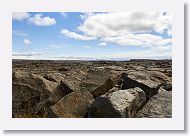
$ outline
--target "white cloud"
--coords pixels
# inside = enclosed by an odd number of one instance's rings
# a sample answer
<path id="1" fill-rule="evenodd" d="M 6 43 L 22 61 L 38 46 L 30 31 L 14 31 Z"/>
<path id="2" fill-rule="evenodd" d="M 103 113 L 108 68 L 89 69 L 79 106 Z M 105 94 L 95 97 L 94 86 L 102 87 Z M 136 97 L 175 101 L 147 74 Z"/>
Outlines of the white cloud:
<path id="1" fill-rule="evenodd" d="M 15 20 L 19 20 L 20 21 L 26 19 L 28 19 L 31 15 L 29 13 L 23 12 L 14 12 L 12 15 L 12 19 Z"/>
<path id="2" fill-rule="evenodd" d="M 67 17 L 67 13 L 65 12 L 61 12 L 60 14 L 64 17 L 62 18 L 66 18 Z"/>
<path id="3" fill-rule="evenodd" d="M 45 17 L 44 18 L 42 14 L 37 14 L 33 16 L 28 19 L 29 22 L 38 26 L 48 26 L 56 24 L 56 20 L 53 18 L 48 17 L 50 16 Z"/>
<path id="4" fill-rule="evenodd" d="M 95 15 L 95 13 L 93 12 L 81 12 L 82 14 L 80 16 L 81 19 L 84 20 L 89 16 Z"/>
<path id="5" fill-rule="evenodd" d="M 90 46 L 86 45 L 81 47 L 85 48 L 90 48 Z"/>
<path id="6" fill-rule="evenodd" d="M 61 46 L 59 45 L 50 45 L 51 48 L 61 48 Z"/>
<path id="7" fill-rule="evenodd" d="M 78 40 L 95 40 L 96 38 L 97 37 L 92 37 L 78 34 L 74 32 L 70 32 L 70 31 L 66 29 L 62 29 L 64 30 L 61 30 L 60 34 L 61 32 L 61 34 L 70 38 L 72 38 Z"/>
<path id="8" fill-rule="evenodd" d="M 158 36 L 150 34 L 130 34 L 122 36 L 110 37 L 103 38 L 100 40 L 107 42 L 120 45 L 125 46 L 131 45 L 134 46 L 142 46 L 147 47 L 145 46 L 150 46 L 165 45 L 170 44 L 172 43 L 172 39 L 168 38 L 169 39 L 165 39 L 160 36 Z"/>
<path id="9" fill-rule="evenodd" d="M 78 28 L 79 30 L 89 36 L 96 37 L 102 37 L 119 36 L 134 33 L 146 33 L 154 31 L 154 32 L 163 33 L 165 32 L 169 34 L 172 28 L 171 22 L 172 24 L 172 18 L 171 14 L 167 13 L 164 14 L 160 12 L 115 12 L 113 13 L 105 13 L 89 14 L 85 14 L 85 17 L 83 17 L 84 21 L 83 22 Z"/>
<path id="10" fill-rule="evenodd" d="M 102 42 L 97 45 L 99 46 L 106 46 L 108 44 L 106 42 Z"/>
<path id="11" fill-rule="evenodd" d="M 15 30 L 13 30 L 13 34 L 17 35 L 18 36 L 28 36 L 28 34 L 21 31 Z"/>
<path id="12" fill-rule="evenodd" d="M 31 43 L 31 41 L 27 39 L 24 39 L 23 43 L 26 45 L 30 45 Z"/>

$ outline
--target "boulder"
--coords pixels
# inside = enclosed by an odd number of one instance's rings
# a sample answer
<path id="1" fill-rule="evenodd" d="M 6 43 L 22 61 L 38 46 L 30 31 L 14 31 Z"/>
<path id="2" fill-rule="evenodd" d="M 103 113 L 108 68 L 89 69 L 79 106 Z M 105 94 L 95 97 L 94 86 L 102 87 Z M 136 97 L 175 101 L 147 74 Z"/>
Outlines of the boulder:
<path id="1" fill-rule="evenodd" d="M 65 83 L 64 84 L 62 80 L 59 85 L 56 87 L 51 95 L 48 99 L 48 100 L 52 105 L 56 103 L 62 98 L 68 94 L 72 92 L 73 92 L 73 90 L 69 88 L 71 87 L 67 86 Z"/>
<path id="2" fill-rule="evenodd" d="M 95 68 L 88 70 L 88 71 L 83 81 L 82 80 L 81 86 L 82 90 L 87 90 L 93 94 L 94 98 L 96 98 L 101 95 L 106 93 L 107 92 L 114 86 L 114 82 L 111 80 L 110 76 L 110 72 L 109 70 L 101 69 L 97 69 L 95 66 Z"/>
<path id="3" fill-rule="evenodd" d="M 104 82 L 106 83 L 104 83 L 99 87 L 92 91 L 91 92 L 94 97 L 94 98 L 98 98 L 97 97 L 106 93 L 112 88 L 113 88 L 114 84 L 112 80 L 110 79 L 109 79 Z"/>
<path id="4" fill-rule="evenodd" d="M 50 106 L 51 106 L 55 104 L 61 99 L 65 96 L 74 91 L 68 87 L 70 86 L 68 86 L 61 81 L 53 91 L 53 92 L 49 97 L 49 98 L 42 102 L 36 105 L 35 113 L 39 113 L 40 112 L 44 114 L 48 114 Z"/>
<path id="5" fill-rule="evenodd" d="M 157 95 L 155 95 L 151 98 L 149 100 L 144 107 L 140 110 L 136 116 L 138 118 L 171 118 L 172 116 L 172 91 L 167 91 L 162 88 L 160 88 Z"/>
<path id="6" fill-rule="evenodd" d="M 12 76 L 14 84 L 15 83 L 20 84 L 24 84 L 31 87 L 36 88 L 34 89 L 39 90 L 39 92 L 46 94 L 51 94 L 56 86 L 57 86 L 57 83 L 53 82 L 50 81 L 43 78 L 42 76 L 26 72 L 25 72 L 15 71 L 17 72 L 13 72 L 13 76 Z"/>
<path id="7" fill-rule="evenodd" d="M 49 81 L 38 75 L 32 74 L 31 73 L 16 71 L 18 72 L 13 72 L 12 95 L 13 99 L 12 97 L 13 104 L 12 108 L 14 116 L 15 117 L 28 117 L 28 114 L 34 112 L 37 104 L 46 100 L 52 93 L 55 89 L 57 85 L 58 84 L 50 81 Z"/>
<path id="8" fill-rule="evenodd" d="M 141 88 L 146 94 L 147 99 L 148 99 L 154 95 L 158 93 L 159 88 L 161 87 L 161 83 L 155 82 L 147 77 L 145 73 L 131 74 L 122 73 L 120 81 L 121 83 L 121 87 L 123 89 L 121 90 L 126 89 L 137 87 Z M 142 75 L 137 75 L 140 74 Z"/>
<path id="9" fill-rule="evenodd" d="M 142 107 L 146 102 L 146 98 L 145 94 L 143 90 L 137 87 L 129 89 L 114 91 L 116 92 L 111 92 L 103 95 L 97 98 L 91 106 L 89 111 L 88 113 L 88 117 L 93 118 L 128 118 L 135 117 L 136 114 Z"/>
<path id="10" fill-rule="evenodd" d="M 89 107 L 93 100 L 93 97 L 91 93 L 87 91 L 82 91 L 84 92 L 73 92 L 65 96 L 54 105 L 50 107 L 51 109 L 51 111 L 49 117 L 54 116 L 52 117 L 65 118 L 81 118 L 85 117 L 89 108 Z"/>

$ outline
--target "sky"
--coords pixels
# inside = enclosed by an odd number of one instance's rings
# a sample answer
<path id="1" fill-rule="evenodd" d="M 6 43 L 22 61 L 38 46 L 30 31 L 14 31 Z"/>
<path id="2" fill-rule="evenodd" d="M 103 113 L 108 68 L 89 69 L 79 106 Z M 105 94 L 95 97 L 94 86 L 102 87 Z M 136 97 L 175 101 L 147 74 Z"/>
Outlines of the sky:
<path id="1" fill-rule="evenodd" d="M 172 59 L 172 14 L 165 12 L 89 12 L 38 12 L 14 12 L 12 15 L 12 55 L 13 59 L 22 59 L 67 60 L 117 60 L 140 59 Z"/>

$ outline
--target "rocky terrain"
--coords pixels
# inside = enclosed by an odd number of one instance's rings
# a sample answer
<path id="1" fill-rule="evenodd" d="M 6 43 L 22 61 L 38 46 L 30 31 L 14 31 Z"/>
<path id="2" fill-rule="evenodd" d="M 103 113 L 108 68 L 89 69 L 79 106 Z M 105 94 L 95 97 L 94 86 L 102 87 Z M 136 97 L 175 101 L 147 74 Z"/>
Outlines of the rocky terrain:
<path id="1" fill-rule="evenodd" d="M 12 116 L 15 118 L 172 118 L 172 60 L 141 60 L 119 61 L 73 61 L 23 60 L 13 60 L 12 83 Z"/>

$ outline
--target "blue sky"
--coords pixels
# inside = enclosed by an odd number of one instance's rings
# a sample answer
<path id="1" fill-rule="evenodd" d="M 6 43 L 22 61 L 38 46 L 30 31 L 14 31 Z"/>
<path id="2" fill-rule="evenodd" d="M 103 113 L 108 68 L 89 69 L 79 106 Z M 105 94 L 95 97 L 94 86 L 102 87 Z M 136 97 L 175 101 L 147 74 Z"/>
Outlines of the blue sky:
<path id="1" fill-rule="evenodd" d="M 39 13 L 25 12 L 17 12 L 12 15 L 12 43 L 13 59 L 81 59 L 87 60 L 96 59 L 123 60 L 138 58 L 142 59 L 146 58 L 153 59 L 164 59 L 171 58 L 172 44 L 172 17 L 170 13 L 152 12 L 139 13 L 137 12 L 125 12 L 103 13 L 99 12 L 93 13 L 67 12 L 43 12 Z"/>

